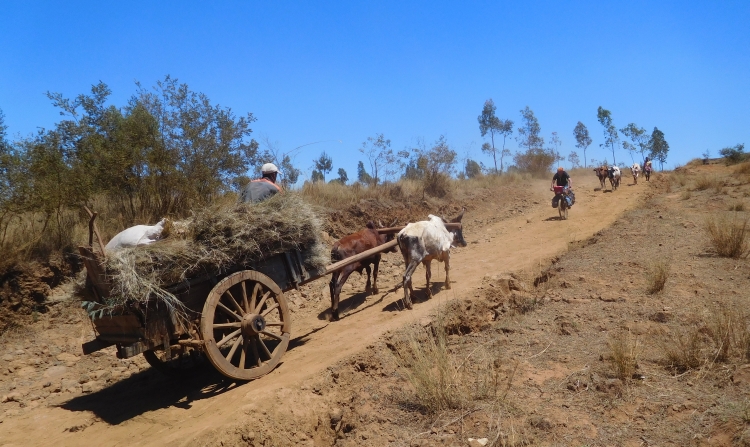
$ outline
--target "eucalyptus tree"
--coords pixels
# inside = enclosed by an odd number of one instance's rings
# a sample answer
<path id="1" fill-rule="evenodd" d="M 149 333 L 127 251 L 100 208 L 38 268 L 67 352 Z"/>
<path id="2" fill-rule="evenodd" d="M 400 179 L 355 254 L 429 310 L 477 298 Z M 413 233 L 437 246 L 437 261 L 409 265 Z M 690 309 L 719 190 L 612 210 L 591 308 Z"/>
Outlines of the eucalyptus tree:
<path id="1" fill-rule="evenodd" d="M 382 133 L 366 139 L 359 151 L 366 156 L 370 166 L 369 180 L 372 185 L 376 185 L 380 182 L 395 174 L 399 166 L 399 160 L 396 154 L 391 147 L 391 143 L 390 139 L 386 139 Z"/>
<path id="2" fill-rule="evenodd" d="M 503 158 L 510 155 L 510 151 L 505 148 L 506 140 L 508 136 L 512 135 L 513 131 L 513 121 L 509 120 L 501 120 L 495 115 L 496 107 L 492 99 L 488 99 L 485 103 L 481 114 L 478 119 L 481 136 L 485 137 L 489 132 L 490 136 L 491 144 L 486 143 L 482 145 L 482 151 L 492 155 L 495 167 L 495 172 L 498 173 L 497 162 L 497 155 L 498 151 L 495 147 L 494 138 L 495 134 L 503 135 L 503 145 L 500 151 L 500 172 L 504 171 Z"/>
<path id="3" fill-rule="evenodd" d="M 666 161 L 669 149 L 669 145 L 665 139 L 663 132 L 656 127 L 655 126 L 648 143 L 652 159 L 659 161 L 661 170 L 663 170 L 663 165 Z"/>
<path id="4" fill-rule="evenodd" d="M 325 175 L 333 169 L 332 161 L 331 157 L 327 155 L 327 154 L 324 150 L 319 157 L 313 161 L 315 168 L 322 176 L 322 181 L 325 181 Z"/>
<path id="5" fill-rule="evenodd" d="M 640 158 L 641 163 L 643 163 L 649 147 L 648 144 L 650 138 L 646 130 L 637 126 L 635 123 L 631 123 L 619 130 L 622 134 L 632 141 L 632 143 L 627 142 L 623 142 L 624 148 L 632 152 L 639 152 L 641 157 Z"/>
<path id="6" fill-rule="evenodd" d="M 576 141 L 576 147 L 583 151 L 584 167 L 587 167 L 586 159 L 586 151 L 588 147 L 592 144 L 592 140 L 589 135 L 589 132 L 587 128 L 583 123 L 579 121 L 574 129 L 574 134 Z"/>
<path id="7" fill-rule="evenodd" d="M 597 112 L 597 118 L 600 124 L 603 126 L 604 130 L 605 143 L 599 146 L 610 147 L 613 155 L 613 164 L 617 165 L 615 151 L 619 138 L 617 130 L 613 123 L 613 120 L 610 111 L 599 106 Z"/>

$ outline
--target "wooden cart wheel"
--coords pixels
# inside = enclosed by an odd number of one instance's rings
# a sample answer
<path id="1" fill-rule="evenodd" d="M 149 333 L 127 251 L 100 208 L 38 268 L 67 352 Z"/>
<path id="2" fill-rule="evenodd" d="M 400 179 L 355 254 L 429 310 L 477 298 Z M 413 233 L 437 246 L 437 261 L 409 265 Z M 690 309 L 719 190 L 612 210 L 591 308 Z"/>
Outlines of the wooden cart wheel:
<path id="1" fill-rule="evenodd" d="M 203 308 L 201 322 L 201 330 L 205 343 L 205 351 L 209 360 L 219 372 L 228 377 L 239 380 L 251 380 L 266 374 L 276 367 L 289 344 L 291 327 L 291 321 L 286 300 L 281 290 L 275 282 L 265 275 L 256 271 L 246 270 L 231 274 L 218 283 L 209 294 Z"/>
<path id="2" fill-rule="evenodd" d="M 166 359 L 166 352 L 162 350 L 157 351 L 151 350 L 143 352 L 143 356 L 151 366 L 163 374 L 174 377 L 182 376 L 193 371 L 196 368 L 205 364 L 205 356 L 198 350 L 192 349 L 187 352 L 177 352 L 173 351 L 171 359 Z"/>

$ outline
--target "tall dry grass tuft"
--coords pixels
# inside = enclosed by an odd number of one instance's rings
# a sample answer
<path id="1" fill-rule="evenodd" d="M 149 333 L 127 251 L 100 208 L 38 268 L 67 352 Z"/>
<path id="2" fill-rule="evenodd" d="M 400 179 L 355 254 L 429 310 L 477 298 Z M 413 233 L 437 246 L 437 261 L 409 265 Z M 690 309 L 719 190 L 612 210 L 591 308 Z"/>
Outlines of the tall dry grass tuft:
<path id="1" fill-rule="evenodd" d="M 703 335 L 698 328 L 693 327 L 688 329 L 676 329 L 676 334 L 661 345 L 663 351 L 669 368 L 679 373 L 698 368 L 704 363 L 702 350 L 703 342 Z"/>
<path id="2" fill-rule="evenodd" d="M 668 259 L 661 259 L 653 262 L 648 266 L 646 277 L 647 283 L 646 291 L 650 294 L 655 294 L 664 290 L 667 280 L 668 280 L 671 268 L 671 261 Z"/>
<path id="3" fill-rule="evenodd" d="M 452 409 L 465 408 L 485 399 L 504 399 L 512 383 L 515 373 L 515 367 L 510 372 L 502 370 L 502 362 L 493 351 L 481 345 L 467 354 L 457 355 L 447 345 L 446 317 L 445 313 L 447 308 L 443 308 L 429 327 L 416 326 L 406 329 L 392 346 L 393 353 L 397 362 L 413 389 L 413 394 L 405 396 L 405 404 L 415 406 L 431 414 Z"/>
<path id="4" fill-rule="evenodd" d="M 713 189 L 717 192 L 721 192 L 724 185 L 724 181 L 717 176 L 701 175 L 695 181 L 695 190 L 700 191 L 711 189 Z"/>
<path id="5" fill-rule="evenodd" d="M 735 173 L 742 174 L 750 174 L 750 162 L 743 162 L 745 163 L 738 164 L 735 168 Z"/>
<path id="6" fill-rule="evenodd" d="M 710 354 L 712 362 L 726 362 L 732 353 L 735 337 L 735 328 L 742 318 L 741 316 L 735 314 L 735 309 L 725 304 L 721 303 L 710 310 L 708 315 L 705 332 L 712 342 L 713 346 L 713 350 Z"/>
<path id="7" fill-rule="evenodd" d="M 637 363 L 641 348 L 640 344 L 637 338 L 628 331 L 620 331 L 611 335 L 608 340 L 609 356 L 610 362 L 618 378 L 624 381 L 631 378 L 637 369 Z"/>
<path id="8" fill-rule="evenodd" d="M 714 217 L 709 217 L 705 222 L 704 229 L 708 236 L 711 244 L 714 249 L 719 256 L 733 258 L 737 259 L 747 257 L 750 252 L 750 246 L 748 242 L 750 235 L 750 218 L 739 222 L 736 215 L 730 220 L 724 216 Z"/>

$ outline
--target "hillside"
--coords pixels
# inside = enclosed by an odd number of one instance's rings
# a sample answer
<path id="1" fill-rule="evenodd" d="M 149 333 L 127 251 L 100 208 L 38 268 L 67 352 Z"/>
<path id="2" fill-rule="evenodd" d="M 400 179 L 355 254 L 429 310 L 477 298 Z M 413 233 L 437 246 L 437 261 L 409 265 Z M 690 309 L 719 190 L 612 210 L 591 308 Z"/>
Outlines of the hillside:
<path id="1" fill-rule="evenodd" d="M 363 280 L 353 276 L 342 294 L 342 321 L 327 322 L 327 283 L 323 279 L 289 295 L 293 312 L 293 343 L 275 372 L 248 384 L 230 383 L 207 368 L 184 380 L 167 379 L 150 369 L 141 357 L 121 362 L 110 350 L 81 359 L 80 343 L 93 337 L 89 324 L 62 290 L 50 311 L 31 325 L 3 334 L 0 347 L 1 443 L 5 445 L 372 445 L 467 445 L 469 438 L 488 438 L 488 445 L 732 445 L 745 442 L 750 386 L 750 369 L 745 368 L 750 346 L 746 305 L 750 274 L 749 261 L 716 257 L 703 232 L 704 219 L 750 206 L 750 179 L 721 165 L 687 167 L 634 185 L 627 176 L 618 192 L 600 192 L 594 174 L 583 171 L 574 175 L 578 200 L 566 222 L 549 205 L 548 181 L 533 181 L 516 191 L 506 187 L 499 195 L 504 199 L 472 203 L 464 219 L 468 247 L 452 252 L 452 290 L 441 290 L 442 266 L 433 268 L 434 299 L 416 303 L 413 311 L 400 311 L 401 290 L 393 290 L 404 269 L 399 253 L 386 255 L 379 281 L 381 295 L 365 297 Z M 444 360 L 434 356 L 436 369 L 443 360 L 451 366 L 451 376 L 467 382 L 445 387 L 454 403 L 436 410 L 416 395 L 407 364 L 394 355 L 412 335 L 443 326 L 449 327 Z M 659 264 L 670 267 L 664 291 L 646 293 L 653 269 Z M 414 278 L 416 293 L 423 292 L 424 270 L 419 268 Z M 680 353 L 697 362 L 680 366 Z M 629 354 L 635 354 L 632 372 L 626 367 Z M 738 217 L 746 220 L 748 211 L 737 211 Z"/>

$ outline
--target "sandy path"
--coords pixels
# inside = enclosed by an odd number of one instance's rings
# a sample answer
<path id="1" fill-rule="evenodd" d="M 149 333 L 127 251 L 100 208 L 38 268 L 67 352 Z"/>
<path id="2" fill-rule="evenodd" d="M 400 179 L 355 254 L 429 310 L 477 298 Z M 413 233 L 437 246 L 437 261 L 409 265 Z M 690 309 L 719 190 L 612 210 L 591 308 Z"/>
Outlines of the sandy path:
<path id="1" fill-rule="evenodd" d="M 470 246 L 455 251 L 451 257 L 453 289 L 440 291 L 432 300 L 415 304 L 414 311 L 395 311 L 395 302 L 403 295 L 401 290 L 370 298 L 357 309 L 349 309 L 341 322 L 325 323 L 312 314 L 304 318 L 294 315 L 293 332 L 297 345 L 284 355 L 283 362 L 275 371 L 260 379 L 205 398 L 205 392 L 169 389 L 163 392 L 172 395 L 169 406 L 158 403 L 134 410 L 115 420 L 99 419 L 96 411 L 72 411 L 63 407 L 39 407 L 20 416 L 6 420 L 0 426 L 0 445 L 184 445 L 207 431 L 231 422 L 243 406 L 272 395 L 281 388 L 294 386 L 346 357 L 366 348 L 387 331 L 395 329 L 426 316 L 442 303 L 455 297 L 469 297 L 484 276 L 505 271 L 536 270 L 549 259 L 565 251 L 571 241 L 584 239 L 610 225 L 632 207 L 648 188 L 647 182 L 630 187 L 626 178 L 621 188 L 612 194 L 594 191 L 599 181 L 593 175 L 575 179 L 577 201 L 567 221 L 557 221 L 557 210 L 550 208 L 549 182 L 536 180 L 533 185 L 533 197 L 537 204 L 524 214 L 485 226 L 472 228 L 471 222 L 476 219 L 486 219 L 505 210 L 479 209 L 465 217 L 465 236 Z M 424 285 L 424 270 L 420 266 L 415 275 L 414 284 L 416 293 L 421 293 Z M 433 281 L 442 282 L 444 278 L 443 266 L 433 264 Z M 383 291 L 393 287 L 393 278 L 382 278 L 380 287 Z M 102 392 L 88 395 L 88 399 L 108 399 Z M 98 405 L 129 405 L 126 401 Z M 70 431 L 76 426 L 86 427 L 82 430 Z M 139 390 L 134 388 L 133 393 L 137 400 Z"/>

